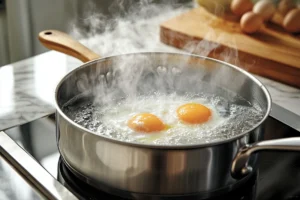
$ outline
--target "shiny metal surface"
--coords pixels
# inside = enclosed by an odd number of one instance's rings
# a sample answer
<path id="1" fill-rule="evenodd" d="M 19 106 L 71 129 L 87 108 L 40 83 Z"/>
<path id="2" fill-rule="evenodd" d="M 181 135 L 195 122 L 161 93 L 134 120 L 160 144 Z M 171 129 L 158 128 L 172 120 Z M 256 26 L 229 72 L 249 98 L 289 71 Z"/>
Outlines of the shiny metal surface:
<path id="1" fill-rule="evenodd" d="M 128 145 L 117 142 L 111 142 L 107 140 L 100 140 L 98 136 L 89 134 L 75 128 L 59 116 L 59 150 L 64 159 L 73 170 L 85 176 L 96 185 L 106 185 L 121 190 L 137 193 L 164 195 L 168 194 L 172 195 L 211 191 L 228 187 L 232 187 L 238 180 L 233 179 L 230 174 L 231 162 L 236 154 L 237 150 L 254 139 L 248 135 L 237 140 L 210 147 L 182 149 L 167 149 L 151 148 L 133 145 Z M 68 132 L 61 133 L 61 129 L 68 130 Z"/>
<path id="2" fill-rule="evenodd" d="M 112 191 L 122 191 L 137 194 L 168 195 L 183 195 L 199 193 L 206 193 L 208 197 L 217 191 L 229 189 L 237 186 L 248 178 L 248 176 L 240 179 L 233 178 L 231 172 L 231 165 L 239 150 L 246 145 L 262 140 L 264 132 L 264 121 L 270 112 L 271 100 L 266 88 L 251 75 L 234 66 L 209 58 L 182 54 L 162 53 L 140 53 L 115 56 L 88 62 L 70 73 L 59 83 L 56 93 L 57 113 L 57 140 L 59 150 L 64 160 L 72 170 L 86 178 L 86 182 L 101 187 L 101 185 L 112 188 Z M 264 109 L 265 117 L 251 130 L 229 139 L 208 144 L 168 146 L 145 145 L 118 141 L 107 137 L 97 135 L 75 123 L 62 112 L 62 106 L 72 98 L 82 93 L 87 94 L 97 91 L 99 85 L 106 84 L 108 91 L 111 80 L 117 80 L 121 77 L 114 74 L 114 66 L 125 60 L 139 61 L 144 70 L 136 90 L 147 88 L 146 92 L 153 90 L 161 90 L 160 84 L 164 83 L 163 91 L 194 92 L 205 91 L 224 96 L 224 91 L 219 91 L 214 85 L 221 86 L 245 98 L 250 102 L 257 102 Z M 161 79 L 155 80 L 157 66 L 163 66 L 167 72 Z M 255 169 L 257 156 L 252 156 L 248 163 Z M 105 82 L 99 82 L 99 76 L 105 76 Z M 179 73 L 172 73 L 179 70 Z M 108 74 L 113 75 L 112 79 Z M 118 91 L 122 95 L 122 90 Z"/>
<path id="3" fill-rule="evenodd" d="M 219 95 L 237 104 L 244 103 L 233 97 L 229 93 L 237 94 L 251 103 L 258 103 L 261 107 L 264 113 L 264 118 L 250 130 L 223 141 L 212 142 L 208 144 L 190 145 L 180 145 L 172 146 L 172 148 L 201 147 L 214 145 L 239 138 L 245 134 L 258 128 L 265 120 L 268 116 L 271 110 L 271 98 L 265 86 L 260 83 L 256 78 L 247 72 L 235 66 L 222 61 L 202 56 L 187 54 L 151 52 L 153 53 L 134 53 L 108 57 L 91 61 L 84 64 L 68 73 L 59 83 L 56 89 L 56 106 L 57 112 L 73 125 L 92 134 L 96 134 L 72 121 L 69 117 L 65 115 L 62 109 L 66 103 L 73 99 L 78 99 L 82 97 L 85 100 L 96 99 L 99 92 L 104 96 L 108 94 L 115 98 L 126 98 L 127 92 L 142 95 L 143 93 L 148 94 L 152 92 L 157 91 L 164 93 L 172 92 L 183 93 L 197 93 L 201 92 L 208 94 Z M 125 65 L 131 67 L 134 65 L 138 65 L 140 69 L 128 70 L 131 73 L 137 73 L 133 75 L 121 74 L 118 65 Z M 134 87 L 134 91 L 125 87 L 121 84 L 117 84 L 118 87 L 109 87 L 116 81 L 120 81 L 125 84 L 128 82 L 136 82 L 128 87 Z M 159 148 L 164 148 L 164 146 L 142 144 L 143 146 Z M 165 73 L 161 74 L 157 72 L 158 68 L 164 68 Z M 115 142 L 121 142 L 104 136 L 99 136 Z M 141 144 L 134 143 L 140 147 Z M 132 141 L 128 144 L 133 145 Z M 122 141 L 121 143 L 127 143 Z"/>
<path id="4" fill-rule="evenodd" d="M 276 140 L 263 141 L 248 145 L 242 148 L 233 161 L 232 166 L 232 172 L 234 176 L 234 177 L 239 178 L 249 174 L 252 170 L 251 166 L 248 166 L 248 162 L 250 158 L 251 155 L 260 151 L 265 151 L 269 150 L 278 151 L 300 151 L 300 138 L 296 137 L 291 137 L 293 138 L 276 139 Z"/>
<path id="5" fill-rule="evenodd" d="M 27 181 L 41 194 L 47 199 L 54 200 L 77 199 L 71 192 L 62 185 L 55 179 L 35 160 L 28 154 L 19 146 L 8 136 L 4 132 L 0 132 L 0 155 L 6 160 L 21 174 L 23 178 Z"/>
<path id="6" fill-rule="evenodd" d="M 248 165 L 248 161 L 253 154 L 262 151 L 300 151 L 300 138 L 294 137 L 289 138 L 264 141 L 248 145 L 242 148 L 233 161 L 232 168 L 231 170 L 234 177 L 241 178 L 247 175 L 253 171 L 252 167 Z M 298 131 L 300 131 L 300 121 L 299 116 L 273 103 L 272 108 L 270 115 L 275 118 L 281 122 Z M 277 129 L 272 130 L 274 136 L 276 135 L 274 131 Z M 268 134 L 271 135 L 271 133 Z"/>

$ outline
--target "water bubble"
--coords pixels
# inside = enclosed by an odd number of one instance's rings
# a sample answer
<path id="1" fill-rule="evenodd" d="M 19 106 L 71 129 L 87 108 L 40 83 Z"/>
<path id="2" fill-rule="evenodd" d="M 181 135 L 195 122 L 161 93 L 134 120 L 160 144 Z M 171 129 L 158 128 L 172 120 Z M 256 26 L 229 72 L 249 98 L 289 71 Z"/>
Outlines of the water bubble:
<path id="1" fill-rule="evenodd" d="M 116 103 L 112 102 L 108 104 L 96 106 L 90 102 L 86 102 L 67 106 L 63 111 L 76 123 L 100 135 L 123 141 L 131 142 L 148 143 L 159 145 L 197 144 L 206 143 L 228 139 L 249 130 L 263 118 L 264 113 L 258 105 L 249 106 L 246 100 L 243 104 L 240 99 L 238 104 L 222 97 L 204 94 L 187 94 L 181 97 L 177 93 L 163 94 L 157 92 L 149 96 L 145 96 L 137 97 L 134 102 L 130 99 L 122 99 Z M 193 127 L 184 125 L 180 123 L 176 116 L 176 109 L 184 102 L 192 102 L 195 101 L 201 103 L 210 107 L 216 114 L 214 123 L 208 123 L 201 125 L 197 125 Z M 172 124 L 171 128 L 162 133 L 147 139 L 148 135 L 139 134 L 132 131 L 126 124 L 128 117 L 140 112 L 152 112 L 156 115 L 162 118 L 165 123 Z"/>

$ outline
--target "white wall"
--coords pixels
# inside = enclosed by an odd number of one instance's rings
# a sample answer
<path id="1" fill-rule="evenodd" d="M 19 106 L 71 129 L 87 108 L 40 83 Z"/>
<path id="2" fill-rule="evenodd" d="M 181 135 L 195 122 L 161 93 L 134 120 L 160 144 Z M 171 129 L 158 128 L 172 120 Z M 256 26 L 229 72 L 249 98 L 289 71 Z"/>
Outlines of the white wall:
<path id="1" fill-rule="evenodd" d="M 72 0 L 72 3 L 67 4 L 67 0 L 29 0 L 30 12 L 31 39 L 32 43 L 33 50 L 32 55 L 41 54 L 39 53 L 46 51 L 46 50 L 39 42 L 37 38 L 40 31 L 48 29 L 57 29 L 62 31 L 66 31 L 68 29 L 68 25 L 71 20 L 77 5 L 77 0 Z"/>
<path id="2" fill-rule="evenodd" d="M 78 0 L 72 0 L 72 3 L 66 4 L 66 0 L 6 0 L 5 10 L 0 10 L 0 66 L 9 63 L 21 60 L 46 51 L 46 49 L 41 46 L 37 38 L 39 32 L 45 29 L 58 29 L 63 31 L 67 30 L 68 21 L 74 13 L 73 9 L 72 9 Z"/>
<path id="3" fill-rule="evenodd" d="M 6 8 L 7 29 L 8 39 L 7 37 L 9 56 L 10 61 L 15 61 L 23 59 L 32 55 L 32 49 L 30 37 L 31 35 L 31 30 L 29 25 L 30 23 L 30 16 L 28 4 L 28 0 L 7 0 L 5 10 Z"/>
<path id="4" fill-rule="evenodd" d="M 4 63 L 8 63 L 9 59 L 8 48 L 8 43 L 6 39 L 7 37 L 7 28 L 6 17 L 6 13 L 4 9 L 2 11 L 0 8 L 0 66 L 6 64 Z"/>
<path id="5" fill-rule="evenodd" d="M 87 13 L 92 12 L 98 12 L 108 16 L 114 14 L 111 12 L 117 12 L 113 8 L 120 4 L 125 7 L 140 0 L 60 0 L 5 0 L 6 4 L 5 12 L 0 10 L 0 66 L 9 63 L 24 59 L 47 51 L 39 42 L 37 38 L 40 31 L 47 29 L 57 29 L 63 31 L 67 31 L 69 28 L 71 23 L 77 22 L 77 24 L 83 24 L 84 17 L 88 17 Z M 175 0 L 178 2 L 185 2 L 191 0 Z M 159 2 L 163 0 L 154 0 L 154 2 Z"/>

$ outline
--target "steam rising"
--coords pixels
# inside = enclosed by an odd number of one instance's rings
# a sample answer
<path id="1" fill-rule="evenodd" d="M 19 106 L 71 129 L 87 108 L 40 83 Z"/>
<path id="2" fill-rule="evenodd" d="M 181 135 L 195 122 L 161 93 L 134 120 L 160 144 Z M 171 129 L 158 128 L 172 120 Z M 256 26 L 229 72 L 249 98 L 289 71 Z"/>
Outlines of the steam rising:
<path id="1" fill-rule="evenodd" d="M 174 1 L 168 1 L 165 3 L 153 4 L 151 0 L 130 1 L 119 0 L 115 0 L 112 4 L 109 9 L 113 17 L 107 17 L 100 13 L 90 11 L 94 6 L 90 5 L 87 14 L 86 12 L 87 17 L 81 21 L 89 28 L 86 31 L 73 25 L 71 32 L 76 38 L 82 38 L 81 42 L 99 54 L 103 56 L 119 55 L 119 54 L 148 51 L 167 51 L 178 52 L 179 50 L 170 47 L 161 43 L 159 39 L 159 24 L 166 20 L 179 15 L 192 7 L 192 3 L 182 5 L 177 3 Z M 124 8 L 126 3 L 129 2 L 133 4 L 126 9 Z"/>
<path id="2" fill-rule="evenodd" d="M 166 20 L 176 16 L 192 7 L 191 3 L 182 5 L 172 1 L 156 4 L 149 0 L 129 1 L 115 0 L 109 8 L 112 17 L 105 16 L 100 13 L 93 10 L 95 6 L 91 4 L 88 7 L 87 17 L 80 21 L 87 27 L 86 31 L 73 25 L 71 33 L 75 38 L 80 38 L 82 43 L 103 57 L 129 53 L 144 52 L 153 52 L 157 51 L 164 52 L 183 52 L 179 50 L 166 45 L 160 42 L 159 33 L 159 24 Z M 164 92 L 175 82 L 167 71 L 177 70 L 173 67 L 166 70 L 167 58 L 161 58 L 159 63 L 143 55 L 136 56 L 132 55 L 117 58 L 113 62 L 113 66 L 114 70 L 97 78 L 97 87 L 94 91 L 96 104 L 111 103 L 113 99 L 118 99 L 120 95 L 124 95 L 128 98 L 135 98 L 140 92 L 147 91 L 153 91 L 153 88 L 159 88 Z M 82 80 L 82 75 L 79 84 L 82 91 L 86 90 L 91 87 L 86 79 L 91 76 L 89 75 Z M 155 79 L 154 84 L 146 81 L 141 83 L 141 80 L 149 73 L 155 72 Z M 186 65 L 187 60 L 181 60 L 177 67 L 182 67 Z M 126 5 L 131 3 L 131 6 Z M 87 84 L 80 84 L 84 82 Z"/>
<path id="3" fill-rule="evenodd" d="M 221 85 L 226 86 L 230 82 L 235 82 L 234 90 L 238 91 L 240 86 L 242 89 L 245 79 L 243 76 L 238 77 L 232 71 L 222 68 L 212 75 L 211 70 L 216 69 L 216 63 L 199 59 L 194 59 L 188 56 L 183 56 L 179 59 L 174 56 L 166 54 L 134 54 L 130 55 L 124 55 L 108 59 L 106 63 L 97 63 L 101 69 L 108 65 L 114 66 L 104 73 L 97 70 L 81 76 L 77 82 L 78 89 L 82 92 L 92 88 L 96 97 L 93 103 L 93 106 L 116 103 L 115 100 L 119 100 L 126 97 L 130 101 L 142 94 L 150 95 L 157 92 L 165 94 L 171 93 L 175 91 L 179 93 L 201 93 L 222 94 L 223 98 L 229 101 L 233 100 L 233 95 L 220 90 L 216 85 Z M 191 3 L 184 6 L 175 3 L 171 4 L 167 1 L 168 4 L 155 4 L 148 0 L 142 0 L 125 9 L 125 3 L 129 2 L 120 0 L 114 1 L 109 10 L 114 13 L 112 18 L 105 17 L 103 14 L 87 12 L 87 17 L 82 21 L 88 28 L 86 31 L 73 25 L 71 33 L 77 38 L 81 39 L 82 43 L 103 57 L 129 53 L 146 52 L 182 52 L 181 50 L 162 44 L 159 37 L 159 24 L 188 10 L 192 7 Z M 199 42 L 190 42 L 185 46 L 185 50 L 191 53 L 195 53 L 206 56 L 212 53 L 220 47 L 218 44 L 203 40 Z M 221 54 L 223 60 L 239 65 L 238 55 L 238 51 L 224 49 Z M 211 28 L 204 39 L 209 39 L 215 32 Z M 221 106 L 226 107 L 229 102 L 221 102 Z M 230 42 L 236 46 L 234 37 Z M 187 66 L 194 68 L 190 70 L 185 70 Z M 222 34 L 218 37 L 222 40 Z"/>

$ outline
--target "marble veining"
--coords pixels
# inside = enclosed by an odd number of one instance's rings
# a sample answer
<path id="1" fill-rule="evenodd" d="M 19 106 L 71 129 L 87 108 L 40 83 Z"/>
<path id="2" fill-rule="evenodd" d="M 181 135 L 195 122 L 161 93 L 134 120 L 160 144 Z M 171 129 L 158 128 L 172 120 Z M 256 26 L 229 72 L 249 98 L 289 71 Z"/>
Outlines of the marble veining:
<path id="1" fill-rule="evenodd" d="M 80 61 L 75 60 L 57 52 L 50 52 L 12 64 L 0 67 L 0 130 L 2 130 L 28 122 L 50 114 L 55 111 L 54 104 L 54 93 L 55 87 L 60 79 L 69 71 L 80 65 Z"/>

